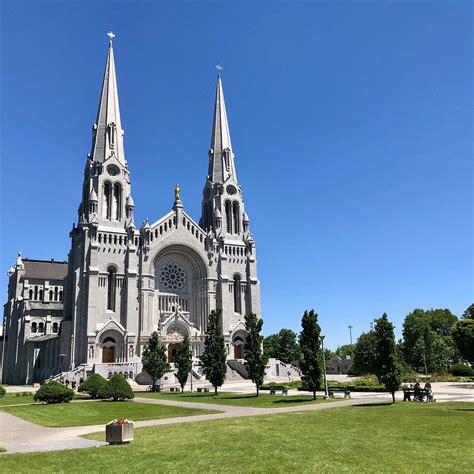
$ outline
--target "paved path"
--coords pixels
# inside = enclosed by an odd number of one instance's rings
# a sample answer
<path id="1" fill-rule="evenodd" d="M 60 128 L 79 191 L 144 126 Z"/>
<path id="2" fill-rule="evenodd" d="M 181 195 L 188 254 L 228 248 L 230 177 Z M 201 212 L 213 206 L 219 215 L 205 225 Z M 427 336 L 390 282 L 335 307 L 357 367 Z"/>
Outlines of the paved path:
<path id="1" fill-rule="evenodd" d="M 6 449 L 8 453 L 63 450 L 99 446 L 106 443 L 81 438 L 80 436 L 91 433 L 104 431 L 104 424 L 62 428 L 50 428 L 37 425 L 0 410 L 0 446 Z M 353 405 L 374 403 L 374 399 L 355 399 L 324 403 L 299 406 L 276 408 L 265 408 L 241 407 L 213 404 L 186 402 L 145 398 L 135 398 L 136 402 L 143 403 L 169 405 L 181 407 L 207 409 L 220 411 L 220 413 L 168 418 L 162 419 L 137 421 L 134 425 L 138 428 L 152 426 L 185 423 L 189 423 L 230 418 L 267 415 L 315 410 L 320 410 Z M 389 402 L 389 397 L 384 398 Z"/>

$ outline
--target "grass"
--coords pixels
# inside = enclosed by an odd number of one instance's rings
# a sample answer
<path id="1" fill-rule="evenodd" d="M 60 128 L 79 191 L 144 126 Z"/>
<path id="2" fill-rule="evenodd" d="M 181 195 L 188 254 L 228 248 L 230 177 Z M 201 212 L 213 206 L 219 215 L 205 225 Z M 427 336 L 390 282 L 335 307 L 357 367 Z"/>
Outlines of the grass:
<path id="1" fill-rule="evenodd" d="M 51 427 L 67 427 L 100 424 L 104 424 L 114 419 L 125 418 L 135 421 L 153 419 L 186 416 L 210 413 L 217 413 L 209 410 L 194 409 L 160 405 L 131 402 L 114 402 L 92 401 L 90 402 L 83 402 L 59 404 L 38 404 L 3 407 L 2 410 L 36 424 Z"/>
<path id="2" fill-rule="evenodd" d="M 264 407 L 271 408 L 303 405 L 311 403 L 322 403 L 327 401 L 320 397 L 315 400 L 309 395 L 282 396 L 265 394 L 260 393 L 258 397 L 253 394 L 244 394 L 228 392 L 219 392 L 217 396 L 212 393 L 197 393 L 186 392 L 182 393 L 162 392 L 141 392 L 134 394 L 138 397 L 152 398 L 168 400 L 192 402 L 197 403 L 210 403 L 215 404 L 248 407 Z M 336 401 L 339 399 L 333 399 L 330 401 Z"/>
<path id="3" fill-rule="evenodd" d="M 0 409 L 7 406 L 12 405 L 32 404 L 34 403 L 39 404 L 42 402 L 34 402 L 33 398 L 34 396 L 34 392 L 19 392 L 17 393 L 8 393 L 2 398 L 0 398 Z M 75 400 L 79 399 L 88 399 L 89 397 L 84 394 L 77 393 L 73 396 Z"/>
<path id="4" fill-rule="evenodd" d="M 23 392 L 21 393 L 6 393 L 4 397 L 0 398 L 0 407 L 8 405 L 26 404 L 33 403 L 34 392 Z"/>
<path id="5" fill-rule="evenodd" d="M 19 472 L 28 464 L 30 472 L 179 472 L 295 472 L 408 472 L 471 472 L 474 461 L 474 403 L 451 403 L 438 404 L 404 404 L 343 407 L 320 411 L 272 415 L 135 429 L 135 441 L 128 445 L 62 451 L 53 453 L 7 454 L 0 456 L 0 473 Z M 87 436 L 92 439 L 103 440 L 102 433 Z"/>

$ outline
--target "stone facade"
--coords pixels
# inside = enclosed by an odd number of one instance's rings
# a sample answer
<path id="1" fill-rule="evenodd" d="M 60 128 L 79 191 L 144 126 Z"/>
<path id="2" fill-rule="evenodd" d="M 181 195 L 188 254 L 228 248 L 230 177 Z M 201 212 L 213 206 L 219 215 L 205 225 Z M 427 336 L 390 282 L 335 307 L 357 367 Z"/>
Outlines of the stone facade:
<path id="1" fill-rule="evenodd" d="M 61 334 L 55 336 L 55 345 L 49 344 L 48 365 L 41 371 L 27 371 L 27 363 L 21 354 L 25 351 L 24 334 L 27 321 L 26 313 L 12 308 L 23 305 L 24 289 L 14 289 L 25 277 L 17 263 L 10 276 L 11 293 L 5 311 L 5 317 L 4 382 L 24 383 L 39 380 L 62 371 L 89 373 L 96 370 L 106 374 L 108 367 L 126 366 L 128 375 L 136 376 L 141 369 L 140 359 L 143 348 L 152 332 L 158 330 L 172 360 L 177 346 L 186 334 L 190 337 L 196 362 L 202 351 L 209 312 L 216 308 L 222 308 L 222 324 L 229 359 L 243 358 L 242 344 L 245 337 L 244 314 L 251 312 L 260 313 L 259 283 L 257 276 L 255 243 L 249 230 L 249 219 L 245 211 L 242 189 L 237 180 L 221 78 L 217 78 L 214 118 L 208 162 L 208 172 L 203 191 L 202 214 L 198 224 L 185 212 L 178 185 L 175 190 L 174 205 L 170 212 L 153 223 L 145 221 L 139 229 L 135 224 L 130 172 L 124 150 L 124 134 L 121 123 L 113 48 L 110 42 L 108 51 L 97 120 L 93 127 L 93 145 L 86 161 L 81 200 L 78 211 L 78 222 L 70 232 L 71 246 L 65 271 L 65 281 L 56 282 L 64 296 L 64 307 L 54 309 L 48 328 L 60 313 Z M 23 281 L 22 286 L 29 288 L 30 283 Z M 47 308 L 37 309 L 47 315 Z"/>

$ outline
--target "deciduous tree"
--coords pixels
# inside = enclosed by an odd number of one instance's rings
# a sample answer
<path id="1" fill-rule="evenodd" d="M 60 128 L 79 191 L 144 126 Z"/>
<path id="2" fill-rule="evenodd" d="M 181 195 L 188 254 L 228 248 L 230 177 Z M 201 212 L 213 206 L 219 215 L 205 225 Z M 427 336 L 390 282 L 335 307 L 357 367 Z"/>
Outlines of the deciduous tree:
<path id="1" fill-rule="evenodd" d="M 453 338 L 462 358 L 470 362 L 470 363 L 474 363 L 474 319 L 467 318 L 457 322 L 453 330 Z"/>
<path id="2" fill-rule="evenodd" d="M 376 341 L 375 332 L 372 330 L 366 333 L 362 333 L 359 337 L 354 347 L 353 362 L 351 369 L 351 372 L 358 375 L 375 374 L 375 366 L 374 368 L 376 353 Z"/>

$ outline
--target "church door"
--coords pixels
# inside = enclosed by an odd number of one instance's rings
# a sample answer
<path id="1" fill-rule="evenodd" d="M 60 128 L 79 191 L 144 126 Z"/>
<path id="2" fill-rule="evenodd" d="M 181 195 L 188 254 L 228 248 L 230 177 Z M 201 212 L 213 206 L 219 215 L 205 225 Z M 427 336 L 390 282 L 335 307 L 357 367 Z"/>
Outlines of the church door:
<path id="1" fill-rule="evenodd" d="M 177 349 L 179 346 L 179 344 L 175 343 L 170 343 L 168 346 L 168 362 L 173 364 Z"/>
<path id="2" fill-rule="evenodd" d="M 113 346 L 111 347 L 103 347 L 102 352 L 102 362 L 105 363 L 113 363 L 115 360 L 115 347 Z"/>
<path id="3" fill-rule="evenodd" d="M 243 345 L 239 344 L 239 345 L 234 346 L 234 358 L 237 359 L 243 359 Z"/>

